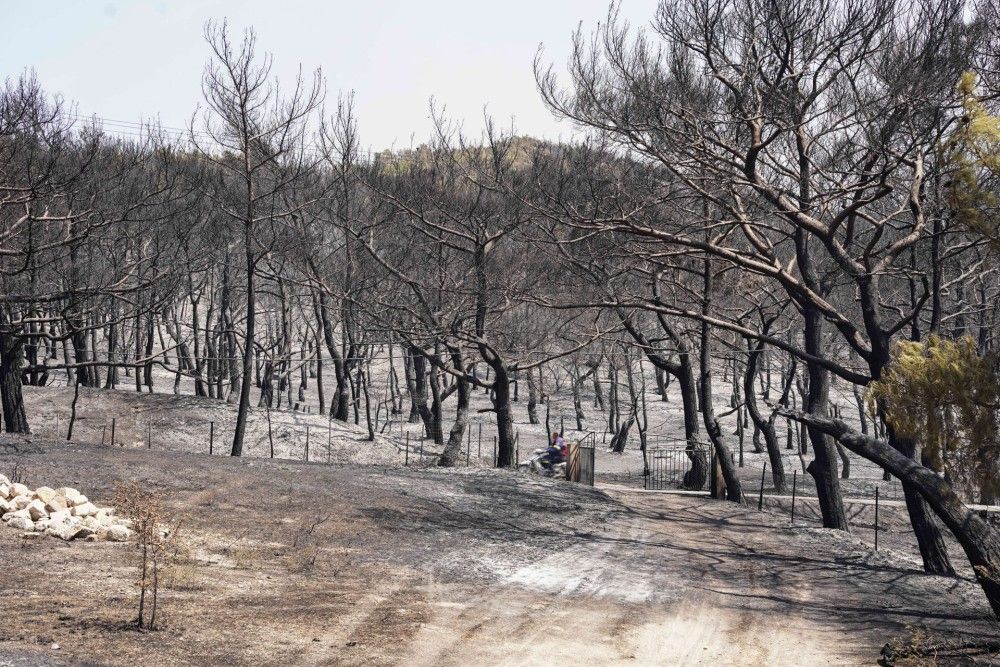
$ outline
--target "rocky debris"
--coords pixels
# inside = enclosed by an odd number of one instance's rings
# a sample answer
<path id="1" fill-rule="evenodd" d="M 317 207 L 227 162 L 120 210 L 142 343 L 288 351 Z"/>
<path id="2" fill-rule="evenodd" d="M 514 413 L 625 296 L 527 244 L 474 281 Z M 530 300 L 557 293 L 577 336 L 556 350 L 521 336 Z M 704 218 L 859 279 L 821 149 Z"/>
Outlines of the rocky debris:
<path id="1" fill-rule="evenodd" d="M 26 508 L 32 521 L 36 521 L 40 519 L 47 518 L 48 513 L 43 502 L 37 498 L 30 501 Z"/>
<path id="2" fill-rule="evenodd" d="M 9 527 L 16 529 L 31 531 L 35 529 L 35 524 L 31 519 L 21 516 L 11 518 L 7 523 Z"/>
<path id="3" fill-rule="evenodd" d="M 109 541 L 122 542 L 127 541 L 131 532 L 125 525 L 112 525 L 104 531 L 105 538 Z M 97 534 L 100 536 L 100 532 Z"/>
<path id="4" fill-rule="evenodd" d="M 87 502 L 87 498 L 77 490 L 71 487 L 63 487 L 58 490 L 60 495 L 66 499 L 69 506 L 73 506 Z"/>
<path id="5" fill-rule="evenodd" d="M 69 487 L 54 488 L 41 486 L 33 490 L 23 484 L 11 482 L 7 477 L 0 475 L 0 518 L 8 527 L 34 534 L 49 535 L 67 541 L 79 539 L 90 541 L 104 540 L 118 542 L 128 541 L 131 532 L 127 520 L 117 518 L 114 508 L 98 507 L 76 489 Z"/>

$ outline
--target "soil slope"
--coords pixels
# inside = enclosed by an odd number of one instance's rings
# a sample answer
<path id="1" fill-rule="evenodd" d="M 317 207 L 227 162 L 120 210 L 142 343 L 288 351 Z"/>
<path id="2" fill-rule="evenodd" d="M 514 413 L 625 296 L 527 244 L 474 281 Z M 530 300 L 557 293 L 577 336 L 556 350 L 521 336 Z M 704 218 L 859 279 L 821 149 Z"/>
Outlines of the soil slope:
<path id="1" fill-rule="evenodd" d="M 147 635 L 127 628 L 135 608 L 134 570 L 128 545 L 21 538 L 21 532 L 0 526 L 0 595 L 4 609 L 0 632 L 0 665 L 57 664 L 294 664 L 298 665 L 643 664 L 742 665 L 875 664 L 882 644 L 918 626 L 945 638 L 979 637 L 998 632 L 974 583 L 923 575 L 910 559 L 871 551 L 856 538 L 811 528 L 790 528 L 785 518 L 699 498 L 601 491 L 521 474 L 471 469 L 449 471 L 393 467 L 311 464 L 8 439 L 0 441 L 0 472 L 18 465 L 30 484 L 73 485 L 101 504 L 110 502 L 116 481 L 131 478 L 162 492 L 181 529 L 189 553 L 171 572 L 161 602 L 162 630 Z"/>

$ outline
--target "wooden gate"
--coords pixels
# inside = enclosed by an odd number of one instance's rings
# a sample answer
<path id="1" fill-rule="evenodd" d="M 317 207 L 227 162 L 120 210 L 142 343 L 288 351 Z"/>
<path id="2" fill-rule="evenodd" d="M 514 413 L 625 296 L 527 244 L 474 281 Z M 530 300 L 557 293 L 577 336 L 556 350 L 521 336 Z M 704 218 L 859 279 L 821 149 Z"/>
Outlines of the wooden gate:
<path id="1" fill-rule="evenodd" d="M 578 440 L 569 444 L 569 458 L 567 466 L 567 480 L 594 486 L 595 462 L 596 434 L 592 432 Z"/>

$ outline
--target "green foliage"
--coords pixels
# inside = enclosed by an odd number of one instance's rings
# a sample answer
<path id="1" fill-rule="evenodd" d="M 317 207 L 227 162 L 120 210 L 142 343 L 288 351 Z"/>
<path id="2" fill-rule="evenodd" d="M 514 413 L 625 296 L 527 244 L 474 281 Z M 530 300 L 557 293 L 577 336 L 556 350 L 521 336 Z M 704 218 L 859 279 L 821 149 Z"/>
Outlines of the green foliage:
<path id="1" fill-rule="evenodd" d="M 900 435 L 918 440 L 936 470 L 944 471 L 952 481 L 971 489 L 979 489 L 984 496 L 995 497 L 998 490 L 997 464 L 1000 459 L 997 437 L 1000 390 L 997 355 L 979 356 L 973 339 L 966 337 L 952 341 L 932 336 L 925 342 L 898 341 L 893 348 L 893 358 L 880 379 L 868 385 L 868 405 L 874 414 L 877 404 L 882 406 L 888 422 Z"/>
<path id="2" fill-rule="evenodd" d="M 962 100 L 963 113 L 957 128 L 944 143 L 942 158 L 952 174 L 948 184 L 949 205 L 956 220 L 970 230 L 982 234 L 996 246 L 1000 247 L 1000 217 L 996 212 L 998 200 L 989 183 L 1000 177 L 1000 117 L 990 114 L 976 90 L 977 76 L 972 72 L 967 72 L 962 75 L 957 88 Z"/>

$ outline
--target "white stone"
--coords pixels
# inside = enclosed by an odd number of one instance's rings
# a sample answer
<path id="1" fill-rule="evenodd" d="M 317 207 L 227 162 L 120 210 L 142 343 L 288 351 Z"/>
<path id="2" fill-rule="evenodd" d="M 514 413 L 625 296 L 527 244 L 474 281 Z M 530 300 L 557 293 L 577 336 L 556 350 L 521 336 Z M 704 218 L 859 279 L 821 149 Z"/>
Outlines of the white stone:
<path id="1" fill-rule="evenodd" d="M 66 499 L 68 507 L 76 504 L 76 500 L 80 498 L 82 494 L 77 489 L 70 487 L 62 487 L 56 491 L 59 495 Z"/>
<path id="2" fill-rule="evenodd" d="M 69 510 L 58 510 L 54 512 L 50 513 L 49 518 L 50 522 L 55 523 L 62 523 L 67 521 L 71 518 L 71 514 Z"/>
<path id="3" fill-rule="evenodd" d="M 15 496 L 31 496 L 31 491 L 25 484 L 15 483 L 11 485 L 10 484 L 12 492 Z"/>
<path id="4" fill-rule="evenodd" d="M 31 501 L 25 509 L 27 510 L 32 521 L 48 517 L 48 514 L 42 501 L 37 499 Z"/>
<path id="5" fill-rule="evenodd" d="M 16 509 L 20 510 L 25 508 L 31 503 L 32 499 L 27 495 L 18 495 L 13 498 L 12 503 Z"/>
<path id="6" fill-rule="evenodd" d="M 66 541 L 74 540 L 81 531 L 82 527 L 73 523 L 66 522 L 57 524 L 50 524 L 45 533 Z"/>
<path id="7" fill-rule="evenodd" d="M 41 486 L 34 490 L 35 497 L 40 500 L 43 504 L 48 502 L 58 495 L 54 489 L 46 486 Z"/>
<path id="8" fill-rule="evenodd" d="M 45 506 L 49 513 L 60 510 L 65 510 L 68 506 L 66 499 L 61 496 L 57 495 L 45 502 Z"/>
<path id="9" fill-rule="evenodd" d="M 46 518 L 34 522 L 34 530 L 37 531 L 44 532 L 52 522 Z"/>
<path id="10" fill-rule="evenodd" d="M 18 517 L 30 519 L 30 515 L 26 509 L 20 509 L 8 513 L 3 516 L 3 520 L 8 522 L 13 519 Z"/>
<path id="11" fill-rule="evenodd" d="M 12 504 L 5 499 L 0 497 L 0 516 L 15 509 Z"/>
<path id="12" fill-rule="evenodd" d="M 30 531 L 34 529 L 34 522 L 29 518 L 21 516 L 17 516 L 8 521 L 8 526 L 12 528 Z"/>
<path id="13" fill-rule="evenodd" d="M 6 485 L 10 485 L 11 483 L 10 479 L 4 475 L 0 473 L 0 484 Z"/>
<path id="14" fill-rule="evenodd" d="M 8 483 L 0 483 L 0 499 L 7 499 L 11 497 L 11 489 Z"/>
<path id="15" fill-rule="evenodd" d="M 87 502 L 74 506 L 72 509 L 72 516 L 86 517 L 97 513 L 97 508 L 92 503 Z"/>
<path id="16" fill-rule="evenodd" d="M 107 540 L 117 542 L 124 542 L 128 540 L 131 533 L 129 529 L 121 525 L 112 525 L 107 530 Z"/>

